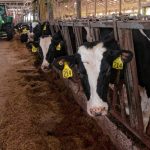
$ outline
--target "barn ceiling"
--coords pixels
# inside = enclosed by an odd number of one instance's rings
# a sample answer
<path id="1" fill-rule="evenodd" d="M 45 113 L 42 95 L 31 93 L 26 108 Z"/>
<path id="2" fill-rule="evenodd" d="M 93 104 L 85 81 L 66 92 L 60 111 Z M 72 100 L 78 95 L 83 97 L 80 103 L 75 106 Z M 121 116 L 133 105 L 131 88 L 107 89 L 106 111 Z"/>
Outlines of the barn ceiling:
<path id="1" fill-rule="evenodd" d="M 32 0 L 0 0 L 0 4 L 4 4 L 10 9 L 20 9 L 24 10 L 29 9 L 32 3 Z"/>
<path id="2" fill-rule="evenodd" d="M 26 12 L 30 12 L 32 8 L 31 6 L 32 4 L 32 0 L 0 0 L 0 4 L 5 4 L 7 6 L 8 10 L 9 13 L 12 14 L 15 12 L 18 14 L 22 15 L 28 13 Z"/>

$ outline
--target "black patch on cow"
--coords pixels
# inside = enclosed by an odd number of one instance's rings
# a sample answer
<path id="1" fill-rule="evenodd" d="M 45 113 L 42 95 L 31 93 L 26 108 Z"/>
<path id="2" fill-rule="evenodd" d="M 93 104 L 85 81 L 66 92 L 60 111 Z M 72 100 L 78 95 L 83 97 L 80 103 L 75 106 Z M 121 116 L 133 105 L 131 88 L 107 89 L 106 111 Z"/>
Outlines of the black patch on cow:
<path id="1" fill-rule="evenodd" d="M 90 92 L 90 85 L 89 84 L 87 72 L 84 66 L 82 60 L 81 62 L 81 58 L 80 54 L 76 54 L 75 57 L 75 62 L 77 65 L 77 69 L 79 70 L 79 74 L 82 86 L 85 94 L 87 98 L 88 101 L 90 98 L 91 93 Z"/>
<path id="2" fill-rule="evenodd" d="M 21 34 L 20 39 L 22 43 L 24 43 L 28 41 L 28 34 Z"/>
<path id="3" fill-rule="evenodd" d="M 70 38 L 71 42 L 71 45 L 73 50 L 73 54 L 75 54 L 77 49 L 76 44 L 77 44 L 75 39 L 75 35 L 73 31 L 73 28 L 72 27 L 68 27 L 69 31 Z"/>
<path id="4" fill-rule="evenodd" d="M 91 49 L 99 43 L 101 43 L 96 41 L 94 42 L 87 42 L 83 43 L 83 47 L 84 45 L 87 49 Z"/>
<path id="5" fill-rule="evenodd" d="M 33 31 L 34 35 L 34 41 L 39 41 L 39 39 L 42 34 L 42 28 L 40 23 L 39 23 L 34 27 Z"/>
<path id="6" fill-rule="evenodd" d="M 66 46 L 65 42 L 64 42 L 60 31 L 56 33 L 55 34 L 52 38 L 51 43 L 49 47 L 48 54 L 47 52 L 46 58 L 49 63 L 52 63 L 54 59 L 58 58 L 59 57 L 67 55 Z M 59 49 L 58 51 L 56 48 L 59 43 L 61 47 L 60 51 Z"/>
<path id="7" fill-rule="evenodd" d="M 50 26 L 49 22 L 45 22 L 41 25 L 42 31 L 42 37 L 48 36 L 53 34 L 51 34 Z M 46 30 L 42 30 L 44 29 L 44 26 L 46 26 Z"/>
<path id="8" fill-rule="evenodd" d="M 133 32 L 133 37 L 135 53 L 135 57 L 137 66 L 138 77 L 139 83 L 140 86 L 145 87 L 148 97 L 150 97 L 150 68 L 149 70 L 150 66 L 149 67 L 150 63 L 150 41 L 148 41 L 148 39 L 141 34 L 139 30 L 135 30 L 131 31 Z M 150 38 L 150 30 L 143 30 L 148 37 Z"/>
<path id="9" fill-rule="evenodd" d="M 97 92 L 99 96 L 103 101 L 107 102 L 107 98 L 108 90 L 110 79 L 111 71 L 111 67 L 107 60 L 104 58 L 103 58 L 101 62 L 100 71 L 100 72 L 97 82 Z"/>

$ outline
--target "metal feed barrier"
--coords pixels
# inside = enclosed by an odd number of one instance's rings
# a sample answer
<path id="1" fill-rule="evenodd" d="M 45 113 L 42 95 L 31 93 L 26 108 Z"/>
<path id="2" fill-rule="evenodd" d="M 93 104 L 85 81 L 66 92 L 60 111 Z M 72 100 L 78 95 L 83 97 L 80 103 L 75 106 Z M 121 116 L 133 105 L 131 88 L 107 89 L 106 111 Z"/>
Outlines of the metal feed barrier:
<path id="1" fill-rule="evenodd" d="M 101 39 L 100 38 L 101 30 L 105 28 L 111 28 L 113 29 L 115 34 L 115 38 L 122 49 L 128 49 L 132 51 L 134 54 L 134 47 L 132 34 L 132 30 L 135 29 L 149 29 L 150 31 L 150 20 L 130 20 L 126 18 L 126 19 L 122 21 L 122 17 L 121 19 L 116 18 L 108 20 L 101 18 L 103 19 L 84 19 L 68 21 L 56 21 L 50 22 L 51 28 L 52 33 L 53 33 L 61 29 L 62 34 L 67 46 L 68 55 L 71 55 L 75 53 L 80 45 L 83 44 L 82 33 L 82 27 L 89 27 L 92 38 L 92 41 L 96 41 Z M 134 136 L 150 149 L 150 136 L 148 136 L 149 133 L 144 134 L 143 129 L 144 131 L 142 113 L 138 88 L 138 82 L 136 64 L 135 58 L 133 58 L 133 60 L 129 64 L 125 72 L 125 81 L 126 93 L 124 92 L 123 83 L 119 82 L 117 78 L 116 79 L 116 84 L 114 85 L 111 99 L 111 103 L 110 116 L 116 120 L 128 130 L 130 134 L 134 135 Z M 125 95 L 126 95 L 128 100 L 129 108 L 129 115 L 126 115 L 125 109 L 124 96 Z M 71 36 L 74 35 L 75 39 L 75 46 L 72 45 L 72 41 L 73 43 Z M 71 32 L 70 32 L 69 28 L 72 28 Z M 119 70 L 118 72 L 118 77 L 119 75 Z"/>

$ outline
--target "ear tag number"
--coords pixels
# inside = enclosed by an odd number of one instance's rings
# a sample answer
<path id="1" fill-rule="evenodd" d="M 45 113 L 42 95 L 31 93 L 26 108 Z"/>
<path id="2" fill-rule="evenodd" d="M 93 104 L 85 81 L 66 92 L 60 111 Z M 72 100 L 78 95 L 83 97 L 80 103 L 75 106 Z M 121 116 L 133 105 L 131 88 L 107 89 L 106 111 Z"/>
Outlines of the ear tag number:
<path id="1" fill-rule="evenodd" d="M 24 34 L 28 33 L 28 31 L 25 27 L 22 32 L 22 34 Z"/>
<path id="2" fill-rule="evenodd" d="M 38 48 L 36 48 L 33 44 L 32 47 L 32 52 L 35 53 L 37 52 Z"/>
<path id="3" fill-rule="evenodd" d="M 44 32 L 46 29 L 46 25 L 44 25 L 43 30 Z"/>
<path id="4" fill-rule="evenodd" d="M 113 62 L 113 66 L 111 66 L 115 69 L 122 70 L 123 68 L 123 62 L 121 58 L 122 57 L 120 57 L 116 58 Z"/>
<path id="5" fill-rule="evenodd" d="M 63 78 L 68 78 L 73 76 L 72 70 L 65 61 L 64 66 L 64 68 L 62 72 Z"/>
<path id="6" fill-rule="evenodd" d="M 61 50 L 61 46 L 60 43 L 56 46 L 56 50 L 59 51 Z"/>

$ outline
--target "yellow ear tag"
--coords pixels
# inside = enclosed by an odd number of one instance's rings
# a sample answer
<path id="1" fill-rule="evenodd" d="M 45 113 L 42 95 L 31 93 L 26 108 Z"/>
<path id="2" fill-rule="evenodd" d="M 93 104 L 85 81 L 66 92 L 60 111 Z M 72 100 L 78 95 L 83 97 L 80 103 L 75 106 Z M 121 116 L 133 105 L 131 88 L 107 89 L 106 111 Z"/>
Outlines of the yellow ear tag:
<path id="1" fill-rule="evenodd" d="M 43 30 L 44 32 L 46 29 L 46 25 L 44 25 Z"/>
<path id="2" fill-rule="evenodd" d="M 122 57 L 120 57 L 116 58 L 113 62 L 113 66 L 111 66 L 115 69 L 122 70 L 123 68 L 123 62 L 121 58 Z"/>
<path id="3" fill-rule="evenodd" d="M 37 52 L 38 48 L 36 48 L 33 44 L 32 47 L 32 51 L 33 53 Z"/>
<path id="4" fill-rule="evenodd" d="M 60 51 L 61 50 L 61 46 L 60 43 L 56 46 L 56 50 Z"/>
<path id="5" fill-rule="evenodd" d="M 25 27 L 22 32 L 22 34 L 24 34 L 28 33 L 28 31 Z"/>
<path id="6" fill-rule="evenodd" d="M 73 76 L 73 74 L 72 70 L 65 61 L 64 66 L 64 68 L 62 72 L 63 78 L 68 78 Z"/>

